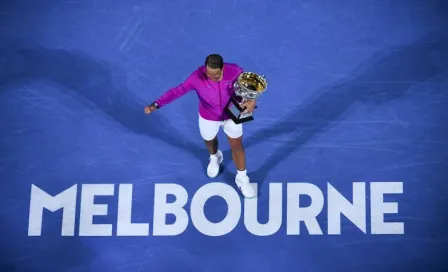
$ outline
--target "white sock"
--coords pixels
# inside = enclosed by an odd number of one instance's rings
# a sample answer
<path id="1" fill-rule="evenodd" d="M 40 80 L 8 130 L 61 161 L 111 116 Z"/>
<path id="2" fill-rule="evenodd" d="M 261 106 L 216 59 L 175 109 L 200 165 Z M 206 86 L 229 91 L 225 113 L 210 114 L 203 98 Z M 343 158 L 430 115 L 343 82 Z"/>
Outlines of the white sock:
<path id="1" fill-rule="evenodd" d="M 242 170 L 238 170 L 237 168 L 237 176 L 246 176 L 247 174 L 247 173 L 246 169 Z"/>

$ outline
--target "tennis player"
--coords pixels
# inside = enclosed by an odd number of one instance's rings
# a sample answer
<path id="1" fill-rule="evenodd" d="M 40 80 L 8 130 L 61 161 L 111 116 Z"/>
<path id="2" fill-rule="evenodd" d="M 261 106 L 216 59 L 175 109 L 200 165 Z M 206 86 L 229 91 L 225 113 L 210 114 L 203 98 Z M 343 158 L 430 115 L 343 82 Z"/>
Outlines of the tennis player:
<path id="1" fill-rule="evenodd" d="M 236 64 L 224 63 L 223 57 L 217 54 L 212 54 L 206 57 L 205 64 L 199 67 L 188 76 L 184 82 L 168 90 L 156 100 L 144 109 L 145 113 L 149 114 L 167 105 L 190 91 L 195 90 L 199 99 L 199 114 L 198 119 L 199 131 L 204 141 L 210 156 L 207 171 L 209 177 L 214 178 L 219 174 L 220 166 L 223 160 L 223 153 L 219 150 L 217 136 L 221 128 L 222 128 L 228 139 L 232 152 L 232 157 L 237 169 L 235 178 L 235 182 L 237 186 L 241 191 L 244 197 L 249 198 L 255 197 L 255 192 L 250 184 L 250 180 L 247 174 L 246 166 L 245 151 L 242 143 L 243 135 L 243 129 L 242 124 L 236 124 L 225 111 L 228 102 L 234 94 L 233 84 L 244 70 Z M 251 100 L 242 105 L 246 112 L 252 112 L 256 105 L 256 100 Z"/>

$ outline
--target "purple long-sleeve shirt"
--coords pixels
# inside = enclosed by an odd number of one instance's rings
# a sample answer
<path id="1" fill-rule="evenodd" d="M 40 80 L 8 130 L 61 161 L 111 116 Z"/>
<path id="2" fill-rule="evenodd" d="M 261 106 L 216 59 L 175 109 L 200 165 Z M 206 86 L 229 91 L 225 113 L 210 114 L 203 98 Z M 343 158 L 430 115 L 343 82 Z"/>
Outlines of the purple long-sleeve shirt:
<path id="1" fill-rule="evenodd" d="M 207 78 L 205 66 L 202 66 L 193 71 L 185 81 L 179 85 L 168 90 L 159 98 L 154 102 L 157 102 L 160 108 L 167 105 L 190 91 L 195 90 L 199 99 L 199 113 L 204 119 L 218 121 L 226 120 L 230 118 L 224 110 L 229 100 L 234 94 L 233 84 L 238 78 L 239 74 L 243 72 L 242 68 L 236 64 L 224 63 L 223 76 L 222 81 L 214 81 Z"/>

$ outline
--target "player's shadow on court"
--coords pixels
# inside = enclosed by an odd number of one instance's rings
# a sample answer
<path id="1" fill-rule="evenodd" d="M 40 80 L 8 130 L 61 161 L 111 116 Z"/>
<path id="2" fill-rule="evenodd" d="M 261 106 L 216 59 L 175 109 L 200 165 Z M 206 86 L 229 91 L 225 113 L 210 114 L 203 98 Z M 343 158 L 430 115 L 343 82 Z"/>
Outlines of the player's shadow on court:
<path id="1" fill-rule="evenodd" d="M 375 53 L 353 71 L 351 76 L 334 85 L 326 87 L 316 92 L 299 107 L 290 112 L 284 119 L 254 134 L 256 136 L 246 136 L 245 144 L 247 148 L 263 142 L 283 134 L 289 134 L 289 140 L 271 154 L 258 169 L 252 174 L 253 182 L 262 183 L 269 172 L 284 161 L 298 149 L 319 134 L 323 133 L 335 125 L 348 114 L 351 107 L 358 103 L 364 103 L 372 108 L 401 97 L 412 86 L 431 79 L 439 75 L 442 71 L 442 63 L 447 61 L 440 56 L 448 46 L 447 36 L 431 35 L 409 45 L 397 48 L 389 48 Z"/>
<path id="2" fill-rule="evenodd" d="M 45 48 L 27 41 L 0 39 L 0 58 L 5 60 L 0 71 L 0 91 L 13 86 L 36 80 L 45 80 L 47 84 L 57 84 L 59 89 L 64 89 L 77 95 L 79 100 L 83 102 L 84 106 L 95 112 L 98 108 L 109 117 L 118 122 L 125 128 L 135 133 L 141 133 L 176 148 L 189 152 L 203 162 L 208 159 L 205 146 L 200 146 L 198 142 L 193 142 L 186 137 L 182 137 L 182 133 L 171 125 L 169 119 L 165 117 L 163 113 L 156 112 L 148 116 L 144 112 L 144 107 L 148 102 L 133 95 L 128 89 L 127 85 L 126 72 L 106 61 L 98 60 L 79 52 Z"/>

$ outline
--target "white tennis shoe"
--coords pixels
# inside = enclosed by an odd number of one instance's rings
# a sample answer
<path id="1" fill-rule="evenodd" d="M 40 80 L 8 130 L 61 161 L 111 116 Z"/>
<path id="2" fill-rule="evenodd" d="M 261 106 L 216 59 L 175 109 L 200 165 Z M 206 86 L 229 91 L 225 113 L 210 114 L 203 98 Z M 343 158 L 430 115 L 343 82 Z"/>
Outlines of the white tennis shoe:
<path id="1" fill-rule="evenodd" d="M 237 186 L 241 191 L 244 197 L 249 198 L 254 198 L 255 196 L 255 192 L 253 188 L 250 183 L 250 179 L 247 175 L 243 174 L 237 174 L 235 178 L 235 182 Z"/>
<path id="2" fill-rule="evenodd" d="M 216 154 L 212 155 L 210 155 L 209 162 L 207 169 L 207 174 L 210 178 L 214 178 L 219 174 L 220 166 L 223 160 L 223 155 L 221 151 L 219 149 Z"/>

